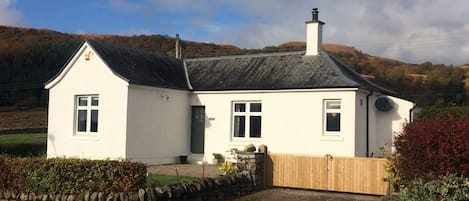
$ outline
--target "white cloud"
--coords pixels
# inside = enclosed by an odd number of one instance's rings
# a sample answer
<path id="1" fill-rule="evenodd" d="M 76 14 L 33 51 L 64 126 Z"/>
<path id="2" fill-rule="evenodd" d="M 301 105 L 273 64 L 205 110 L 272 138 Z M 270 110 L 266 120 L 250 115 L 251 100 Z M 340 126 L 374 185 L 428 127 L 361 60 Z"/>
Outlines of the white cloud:
<path id="1" fill-rule="evenodd" d="M 371 54 L 389 57 L 415 63 L 430 61 L 434 63 L 459 64 L 469 63 L 469 56 L 463 52 L 469 47 L 469 33 L 467 20 L 469 16 L 469 5 L 464 1 L 422 0 L 418 1 L 384 1 L 366 0 L 356 1 L 334 0 L 315 1 L 315 6 L 309 1 L 297 1 L 293 3 L 279 0 L 275 1 L 239 1 L 239 10 L 244 12 L 256 19 L 254 23 L 231 27 L 226 26 L 212 36 L 210 40 L 221 43 L 229 43 L 248 48 L 260 48 L 270 45 L 276 45 L 289 41 L 305 41 L 305 26 L 303 22 L 311 18 L 310 9 L 314 7 L 320 7 L 320 19 L 326 22 L 324 33 L 324 42 L 329 43 L 338 43 L 352 46 Z"/>
<path id="2" fill-rule="evenodd" d="M 195 1 L 191 0 L 146 0 L 135 3 L 129 0 L 109 0 L 110 5 L 114 8 L 132 12 L 139 12 L 146 16 L 166 19 L 167 26 L 176 29 L 180 27 L 170 24 L 185 19 L 187 27 L 183 30 L 189 33 L 176 30 L 184 36 L 195 35 L 203 31 L 206 35 L 201 40 L 211 42 L 236 45 L 243 48 L 261 48 L 265 46 L 276 45 L 290 41 L 305 41 L 305 26 L 304 22 L 311 19 L 311 8 L 318 7 L 320 11 L 320 20 L 326 22 L 324 33 L 324 43 L 337 43 L 356 47 L 364 52 L 375 55 L 388 57 L 414 63 L 422 63 L 428 60 L 434 63 L 457 64 L 469 63 L 469 57 L 465 52 L 469 47 L 469 21 L 469 5 L 466 0 L 398 0 L 388 1 L 366 0 L 297 0 L 293 1 L 279 0 L 220 0 L 216 1 L 204 0 Z M 226 7 L 236 11 L 240 18 L 247 19 L 228 23 L 220 22 L 218 18 L 224 14 Z"/>
<path id="3" fill-rule="evenodd" d="M 13 8 L 12 9 L 12 5 L 16 3 L 16 0 L 0 0 L 0 25 L 4 25 L 11 26 L 20 25 L 21 23 L 21 13 Z"/>

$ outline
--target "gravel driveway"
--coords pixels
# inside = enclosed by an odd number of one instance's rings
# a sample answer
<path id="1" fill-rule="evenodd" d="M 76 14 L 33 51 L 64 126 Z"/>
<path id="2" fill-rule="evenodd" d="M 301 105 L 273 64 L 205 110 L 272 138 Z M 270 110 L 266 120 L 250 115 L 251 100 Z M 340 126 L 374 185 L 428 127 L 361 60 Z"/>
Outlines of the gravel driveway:
<path id="1" fill-rule="evenodd" d="M 379 201 L 384 200 L 382 196 L 359 195 L 355 194 L 343 193 L 328 192 L 320 191 L 302 190 L 296 189 L 276 188 L 262 191 L 246 196 L 240 198 L 235 201 Z"/>

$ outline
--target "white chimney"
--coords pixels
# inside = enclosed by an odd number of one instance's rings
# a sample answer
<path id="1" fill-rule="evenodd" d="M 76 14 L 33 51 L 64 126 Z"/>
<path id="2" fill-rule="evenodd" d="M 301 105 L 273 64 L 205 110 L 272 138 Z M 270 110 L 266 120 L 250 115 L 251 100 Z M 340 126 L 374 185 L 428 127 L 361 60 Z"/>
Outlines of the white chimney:
<path id="1" fill-rule="evenodd" d="M 321 21 L 318 20 L 318 14 L 319 12 L 317 8 L 313 8 L 315 9 L 312 9 L 312 20 L 306 22 L 307 29 L 306 44 L 306 54 L 304 55 L 318 55 L 320 52 L 322 48 L 322 27 L 325 23 Z"/>

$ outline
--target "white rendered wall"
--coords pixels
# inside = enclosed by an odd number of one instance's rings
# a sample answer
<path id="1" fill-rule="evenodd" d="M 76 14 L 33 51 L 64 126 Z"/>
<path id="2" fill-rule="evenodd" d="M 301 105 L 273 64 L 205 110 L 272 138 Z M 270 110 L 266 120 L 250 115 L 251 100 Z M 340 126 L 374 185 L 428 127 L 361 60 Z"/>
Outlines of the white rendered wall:
<path id="1" fill-rule="evenodd" d="M 191 92 L 186 91 L 166 89 L 151 87 L 131 85 L 129 88 L 128 101 L 127 134 L 126 159 L 141 161 L 150 164 L 161 164 L 176 163 L 179 155 L 189 155 L 190 149 L 190 116 L 189 93 Z"/>
<path id="2" fill-rule="evenodd" d="M 329 91 L 320 90 L 316 91 L 267 92 L 225 93 L 221 92 L 213 93 L 209 93 L 197 92 L 192 96 L 191 105 L 204 105 L 206 113 L 205 148 L 205 160 L 210 162 L 212 158 L 212 153 L 224 153 L 231 148 L 237 148 L 242 150 L 245 146 L 251 143 L 257 146 L 261 144 L 267 145 L 270 151 L 276 153 L 308 154 L 313 155 L 321 155 L 330 154 L 334 156 L 355 156 L 355 109 L 356 103 L 355 90 L 341 91 Z M 259 139 L 243 140 L 232 139 L 232 101 L 260 101 L 262 104 L 262 137 Z M 342 103 L 341 126 L 341 136 L 338 138 L 333 138 L 323 137 L 323 99 L 340 99 Z"/>
<path id="3" fill-rule="evenodd" d="M 370 97 L 370 154 L 373 154 L 374 157 L 382 157 L 382 150 L 379 148 L 393 149 L 393 139 L 397 134 L 401 132 L 404 124 L 409 121 L 409 110 L 415 105 L 411 102 L 397 97 L 387 96 L 389 98 L 394 102 L 394 106 L 393 110 L 386 112 L 381 112 L 375 108 L 375 101 L 378 96 L 376 94 Z"/>
<path id="4" fill-rule="evenodd" d="M 95 159 L 123 159 L 125 155 L 126 126 L 127 82 L 114 75 L 113 73 L 93 51 L 85 44 L 71 61 L 69 66 L 69 70 L 56 85 L 49 89 L 48 137 L 47 146 L 47 158 L 58 157 L 80 158 Z M 75 103 L 76 95 L 99 95 L 98 131 L 95 135 L 83 136 L 75 134 Z M 84 53 L 92 52 L 89 61 L 85 60 Z"/>

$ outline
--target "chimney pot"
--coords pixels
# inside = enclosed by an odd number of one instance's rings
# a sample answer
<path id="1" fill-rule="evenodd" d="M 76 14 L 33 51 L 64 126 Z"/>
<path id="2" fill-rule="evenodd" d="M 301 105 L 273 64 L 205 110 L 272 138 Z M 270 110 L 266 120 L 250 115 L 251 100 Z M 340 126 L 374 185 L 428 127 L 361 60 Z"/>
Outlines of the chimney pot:
<path id="1" fill-rule="evenodd" d="M 312 21 L 319 21 L 318 18 L 318 12 L 319 14 L 318 8 L 313 8 L 312 11 Z"/>

